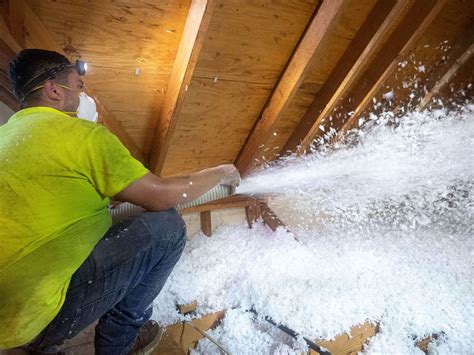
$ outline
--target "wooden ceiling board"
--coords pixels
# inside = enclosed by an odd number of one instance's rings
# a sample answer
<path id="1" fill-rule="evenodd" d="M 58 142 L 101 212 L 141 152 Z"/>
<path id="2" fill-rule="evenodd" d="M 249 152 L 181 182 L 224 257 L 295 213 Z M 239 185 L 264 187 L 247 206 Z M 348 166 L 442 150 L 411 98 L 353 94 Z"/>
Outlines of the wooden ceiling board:
<path id="1" fill-rule="evenodd" d="M 155 112 L 142 112 L 138 111 L 133 113 L 131 117 L 129 112 L 117 111 L 110 111 L 116 117 L 126 118 L 122 121 L 118 120 L 121 125 L 128 133 L 130 137 L 141 150 L 146 159 L 149 153 L 148 149 L 150 145 L 151 141 L 153 137 L 154 125 L 157 113 Z"/>
<path id="2" fill-rule="evenodd" d="M 55 40 L 64 51 L 73 58 L 81 58 L 89 63 L 87 79 L 106 108 L 117 115 L 115 117 L 146 156 L 149 152 L 151 142 L 150 132 L 156 126 L 157 116 L 161 107 L 189 6 L 189 0 L 158 2 L 149 1 L 101 0 L 88 1 L 72 0 L 30 0 L 31 8 L 51 32 Z M 138 67 L 139 73 L 135 75 Z"/>
<path id="3" fill-rule="evenodd" d="M 222 80 L 230 80 L 273 85 L 280 75 L 318 2 L 314 0 L 295 0 L 281 1 L 221 0 L 216 3 L 213 15 L 194 75 L 199 78 L 212 78 L 217 77 Z"/>
<path id="4" fill-rule="evenodd" d="M 314 99 L 314 97 L 321 87 L 321 85 L 308 82 L 304 82 L 297 92 L 290 104 L 283 114 L 281 119 L 276 126 L 272 135 L 266 144 L 267 148 L 266 152 L 264 152 L 264 161 L 270 161 L 278 157 L 286 142 L 312 103 Z"/>
<path id="5" fill-rule="evenodd" d="M 271 3 L 264 1 L 221 1 L 216 4 L 189 90 L 186 95 L 177 126 L 161 174 L 165 176 L 178 174 L 182 171 L 188 173 L 225 162 L 234 162 L 274 86 L 305 29 L 316 6 L 316 1 L 276 1 Z"/>
<path id="6" fill-rule="evenodd" d="M 160 107 L 165 93 L 168 75 L 161 73 L 163 72 L 142 70 L 139 75 L 135 75 L 134 71 L 118 69 L 103 68 L 92 72 L 87 81 L 97 88 L 96 93 L 104 104 L 111 111 L 123 111 L 132 113 L 138 111 L 150 111 L 157 107 Z"/>
<path id="7" fill-rule="evenodd" d="M 171 140 L 170 147 L 161 175 L 167 176 L 191 173 L 199 169 L 219 164 L 233 162 L 255 121 L 255 107 L 262 107 L 267 99 L 271 88 L 267 85 L 220 80 L 215 83 L 210 79 L 194 78 L 188 90 L 185 104 L 181 112 L 179 126 Z M 216 97 L 211 101 L 209 97 Z"/>
<path id="8" fill-rule="evenodd" d="M 145 67 L 160 68 L 169 72 L 174 62 L 177 47 L 180 39 L 189 5 L 189 1 L 168 1 L 164 2 L 99 0 L 90 1 L 70 0 L 31 0 L 30 3 L 33 10 L 52 32 L 58 44 L 69 54 L 74 57 L 79 56 L 90 62 L 92 66 L 115 68 L 113 67 L 134 69 L 138 65 Z"/>

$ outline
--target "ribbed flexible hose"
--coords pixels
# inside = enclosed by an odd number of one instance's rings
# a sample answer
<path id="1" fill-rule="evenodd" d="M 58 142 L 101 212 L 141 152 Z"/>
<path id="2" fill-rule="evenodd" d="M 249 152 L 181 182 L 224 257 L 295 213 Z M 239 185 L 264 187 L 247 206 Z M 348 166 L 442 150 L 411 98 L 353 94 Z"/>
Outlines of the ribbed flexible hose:
<path id="1" fill-rule="evenodd" d="M 216 185 L 216 186 L 198 198 L 190 202 L 178 205 L 175 209 L 180 210 L 196 206 L 216 200 L 230 195 L 230 187 L 222 185 Z M 112 218 L 114 224 L 129 217 L 136 215 L 146 210 L 140 206 L 125 202 L 116 207 L 109 210 L 111 214 Z"/>

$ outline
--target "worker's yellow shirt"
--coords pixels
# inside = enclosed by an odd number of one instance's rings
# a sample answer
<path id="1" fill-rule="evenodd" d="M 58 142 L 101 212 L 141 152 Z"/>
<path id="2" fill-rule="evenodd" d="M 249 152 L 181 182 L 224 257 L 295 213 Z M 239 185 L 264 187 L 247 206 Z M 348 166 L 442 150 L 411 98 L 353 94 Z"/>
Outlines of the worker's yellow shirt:
<path id="1" fill-rule="evenodd" d="M 133 182 L 149 172 L 140 162 L 134 159 L 116 137 L 102 126 L 69 116 L 55 109 L 44 107 L 35 107 L 19 111 L 4 125 L 0 127 L 0 348 L 11 348 L 31 342 L 54 318 L 63 304 L 71 277 L 92 251 L 96 244 L 111 226 L 111 219 L 107 207 L 110 198 Z"/>

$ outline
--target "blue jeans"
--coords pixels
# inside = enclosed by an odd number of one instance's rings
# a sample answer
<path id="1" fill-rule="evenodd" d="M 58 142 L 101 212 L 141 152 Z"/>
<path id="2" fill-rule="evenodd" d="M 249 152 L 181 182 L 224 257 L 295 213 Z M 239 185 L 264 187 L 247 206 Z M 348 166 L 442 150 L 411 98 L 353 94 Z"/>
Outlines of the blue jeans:
<path id="1" fill-rule="evenodd" d="M 54 351 L 65 339 L 69 339 L 99 318 L 94 341 L 96 354 L 107 354 L 114 355 L 127 354 L 135 342 L 140 327 L 151 317 L 152 311 L 151 303 L 159 293 L 183 251 L 186 239 L 186 230 L 185 223 L 174 208 L 163 212 L 145 212 L 114 225 L 98 243 L 90 255 L 73 276 L 66 295 L 65 303 L 56 317 L 29 346 L 29 348 L 45 351 Z"/>

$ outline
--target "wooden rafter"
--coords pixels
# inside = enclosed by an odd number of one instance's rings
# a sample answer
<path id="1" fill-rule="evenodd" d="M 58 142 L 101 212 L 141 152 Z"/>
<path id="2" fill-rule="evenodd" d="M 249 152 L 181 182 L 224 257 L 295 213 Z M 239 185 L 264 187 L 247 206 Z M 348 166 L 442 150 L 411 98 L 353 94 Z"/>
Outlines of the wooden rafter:
<path id="1" fill-rule="evenodd" d="M 16 52 L 22 49 L 21 48 L 12 37 L 2 16 L 0 16 L 0 100 L 4 103 L 13 111 L 17 111 L 19 108 L 19 102 L 13 95 L 8 77 L 8 65 L 14 57 Z"/>
<path id="2" fill-rule="evenodd" d="M 15 1 L 9 0 L 9 22 L 10 26 L 9 27 L 12 35 L 16 40 L 19 46 L 23 48 L 25 47 L 25 37 L 26 39 L 25 32 L 24 19 L 25 7 L 26 3 L 23 1 Z"/>
<path id="3" fill-rule="evenodd" d="M 359 127 L 359 119 L 370 103 L 377 92 L 396 69 L 401 58 L 405 58 L 411 51 L 418 40 L 438 15 L 447 2 L 447 0 L 439 0 L 437 1 L 427 0 L 415 2 L 412 10 L 408 16 L 402 21 L 397 32 L 393 34 L 381 51 L 382 55 L 375 60 L 372 66 L 374 69 L 363 74 L 369 78 L 363 85 L 361 85 L 355 95 L 353 114 L 342 126 L 343 131 Z M 400 43 L 395 43 L 398 39 Z"/>
<path id="4" fill-rule="evenodd" d="M 2 102 L 13 111 L 17 111 L 19 108 L 19 103 L 11 91 L 10 87 L 10 83 L 8 77 L 8 66 L 10 62 L 15 56 L 15 52 L 11 50 L 7 44 L 0 37 L 0 101 Z M 0 124 L 4 123 L 0 119 Z"/>
<path id="5" fill-rule="evenodd" d="M 445 65 L 441 66 L 438 71 L 434 72 L 430 77 L 430 78 L 434 84 L 428 91 L 418 105 L 418 110 L 424 110 L 431 101 L 433 97 L 439 94 L 447 84 L 449 84 L 466 62 L 470 60 L 474 53 L 474 23 L 472 23 L 453 46 L 448 54 Z"/>
<path id="6" fill-rule="evenodd" d="M 19 52 L 22 48 L 15 40 L 12 36 L 3 16 L 0 16 L 0 37 L 8 47 L 11 50 L 15 53 Z"/>
<path id="7" fill-rule="evenodd" d="M 313 16 L 305 32 L 275 88 L 256 124 L 250 134 L 236 161 L 236 165 L 240 172 L 243 176 L 247 175 L 254 164 L 254 160 L 258 157 L 264 146 L 272 134 L 273 130 L 285 109 L 289 104 L 305 78 L 315 56 L 329 32 L 329 30 L 335 23 L 346 1 L 344 0 L 334 0 L 330 1 L 323 1 L 321 6 L 317 7 L 316 12 Z"/>
<path id="8" fill-rule="evenodd" d="M 10 15 L 9 19 L 10 25 L 10 36 L 7 36 L 10 40 L 6 43 L 14 52 L 18 52 L 22 48 L 39 48 L 56 51 L 63 54 L 65 53 L 56 42 L 38 17 L 34 13 L 25 0 L 9 0 Z M 86 84 L 86 89 L 91 96 L 95 99 L 101 123 L 117 136 L 135 158 L 143 161 L 143 156 L 141 151 L 119 123 L 111 115 L 106 109 L 95 94 L 92 88 Z M 2 38 L 4 32 L 2 28 Z"/>
<path id="9" fill-rule="evenodd" d="M 387 15 L 382 16 L 390 9 L 385 1 L 379 2 L 368 17 L 344 55 L 317 96 L 282 151 L 294 151 L 298 148 L 300 153 L 305 152 L 315 137 L 325 133 L 320 129 L 322 125 L 326 131 L 330 126 L 337 131 L 341 129 L 346 122 L 345 116 L 336 111 L 339 105 L 346 114 L 352 111 L 352 115 L 348 121 L 353 123 L 360 114 L 361 110 L 369 104 L 376 91 L 397 66 L 400 56 L 412 49 L 413 45 L 437 15 L 446 2 L 445 0 L 431 1 L 398 0 Z M 385 18 L 371 38 L 370 34 L 374 22 L 381 18 Z M 354 56 L 356 52 L 360 53 L 354 63 Z M 348 71 L 352 59 L 353 63 Z"/>
<path id="10" fill-rule="evenodd" d="M 153 172 L 157 173 L 161 172 L 166 158 L 170 143 L 178 121 L 179 114 L 183 105 L 185 94 L 191 81 L 192 76 L 205 38 L 212 14 L 214 4 L 212 0 L 192 0 L 186 21 L 184 29 L 170 77 L 167 90 L 160 113 L 158 122 L 155 131 L 150 154 L 150 168 Z"/>
<path id="11" fill-rule="evenodd" d="M 384 41 L 396 23 L 396 19 L 400 18 L 407 10 L 405 1 L 387 0 L 378 1 L 371 11 L 351 42 L 336 66 L 333 70 L 323 86 L 316 95 L 312 103 L 286 143 L 281 152 L 283 153 L 296 151 L 299 148 L 301 153 L 307 148 L 316 134 L 322 121 L 327 117 L 329 112 L 334 109 L 337 102 L 346 92 L 351 84 L 365 67 L 374 53 L 374 49 Z"/>
<path id="12" fill-rule="evenodd" d="M 427 93 L 420 103 L 418 107 L 420 110 L 424 110 L 433 97 L 439 93 L 453 78 L 457 73 L 462 66 L 473 56 L 474 52 L 474 44 L 471 45 L 455 62 L 440 80 L 436 82 L 435 86 Z"/>

